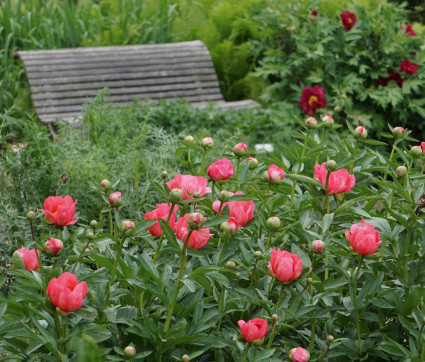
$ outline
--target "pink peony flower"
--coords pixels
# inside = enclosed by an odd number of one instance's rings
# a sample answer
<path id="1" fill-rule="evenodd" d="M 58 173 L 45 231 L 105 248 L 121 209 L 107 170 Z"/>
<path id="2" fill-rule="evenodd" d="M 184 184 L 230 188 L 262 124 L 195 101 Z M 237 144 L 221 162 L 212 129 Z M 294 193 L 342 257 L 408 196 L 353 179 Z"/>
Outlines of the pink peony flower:
<path id="1" fill-rule="evenodd" d="M 241 142 L 234 146 L 233 150 L 234 154 L 238 157 L 241 157 L 246 155 L 248 150 L 246 144 L 245 144 Z"/>
<path id="2" fill-rule="evenodd" d="M 16 250 L 14 254 L 15 256 L 15 253 L 19 253 L 22 259 L 21 264 L 23 260 L 23 262 L 25 266 L 25 269 L 28 271 L 36 270 L 40 268 L 37 258 L 36 254 L 36 250 L 35 248 L 28 250 L 27 248 L 23 247 L 21 248 Z M 41 253 L 38 249 L 38 255 Z"/>
<path id="3" fill-rule="evenodd" d="M 300 347 L 296 348 L 294 348 L 290 350 L 289 355 L 291 361 L 296 362 L 307 362 L 310 360 L 310 356 L 308 351 Z"/>
<path id="4" fill-rule="evenodd" d="M 299 103 L 299 107 L 303 108 L 307 115 L 311 115 L 315 113 L 317 108 L 321 108 L 326 106 L 327 102 L 325 95 L 325 89 L 318 85 L 317 85 L 312 88 L 310 87 L 305 87 L 302 92 L 301 98 Z"/>
<path id="5" fill-rule="evenodd" d="M 275 164 L 271 164 L 273 165 L 270 165 L 267 171 L 269 180 L 273 184 L 280 184 L 286 174 L 284 170 L 276 165 Z"/>
<path id="6" fill-rule="evenodd" d="M 268 325 L 266 320 L 260 318 L 256 318 L 247 322 L 240 320 L 238 322 L 238 326 L 239 324 L 242 337 L 248 342 L 253 342 L 257 344 L 262 343 L 267 333 L 268 329 Z"/>
<path id="7" fill-rule="evenodd" d="M 167 220 L 171 208 L 171 204 L 163 203 L 159 203 L 161 204 L 156 204 L 157 207 L 158 208 L 146 213 L 143 220 L 151 219 L 155 219 L 157 220 L 152 226 L 147 229 L 153 237 L 160 237 L 162 233 L 162 229 L 158 220 L 159 218 Z M 169 221 L 168 223 L 173 230 L 175 223 L 175 216 L 179 210 L 179 206 L 175 205 Z"/>
<path id="8" fill-rule="evenodd" d="M 284 250 L 276 249 L 274 247 L 270 258 L 270 262 L 268 266 L 269 272 L 273 275 L 279 280 L 284 283 L 289 282 L 299 277 L 302 271 L 303 260 L 299 259 L 298 254 L 292 254 Z"/>
<path id="9" fill-rule="evenodd" d="M 213 235 L 209 233 L 209 228 L 202 228 L 198 230 L 194 230 L 189 238 L 187 246 L 194 249 L 202 249 L 207 244 L 209 237 Z M 189 232 L 188 221 L 190 213 L 186 213 L 183 217 L 180 217 L 176 224 L 174 228 L 177 238 L 183 242 L 185 242 L 187 236 Z"/>
<path id="10" fill-rule="evenodd" d="M 401 62 L 399 66 L 401 70 L 402 71 L 408 75 L 412 75 L 416 73 L 418 70 L 418 65 L 408 60 L 405 60 Z"/>
<path id="11" fill-rule="evenodd" d="M 421 146 L 423 151 L 424 157 L 425 155 L 425 142 L 421 142 Z"/>
<path id="12" fill-rule="evenodd" d="M 47 292 L 46 292 L 51 302 L 58 308 L 65 312 L 71 312 L 81 307 L 88 290 L 87 284 L 84 281 L 79 283 L 77 278 L 73 273 L 65 272 L 58 277 L 51 279 L 48 285 Z"/>
<path id="13" fill-rule="evenodd" d="M 211 180 L 216 181 L 222 181 L 226 180 L 231 177 L 234 173 L 233 170 L 233 166 L 231 162 L 227 158 L 223 158 L 223 159 L 218 160 L 213 163 L 208 167 L 207 172 Z"/>
<path id="14" fill-rule="evenodd" d="M 61 227 L 74 224 L 78 221 L 78 219 L 72 220 L 76 212 L 75 207 L 77 200 L 74 202 L 70 196 L 67 195 L 63 199 L 60 195 L 55 197 L 49 196 L 44 202 L 44 209 L 38 209 L 43 213 L 44 213 L 48 221 L 56 225 Z"/>
<path id="15" fill-rule="evenodd" d="M 232 201 L 224 203 L 222 209 L 227 205 L 230 211 L 230 217 L 233 217 L 237 222 L 239 226 L 245 226 L 248 222 L 248 221 L 252 219 L 255 207 L 254 201 Z M 222 203 L 218 200 L 213 202 L 213 209 L 217 212 L 219 211 L 220 203 Z M 243 195 L 244 193 L 239 191 L 235 193 L 229 192 L 229 196 L 238 195 Z"/>
<path id="16" fill-rule="evenodd" d="M 44 243 L 44 250 L 49 254 L 54 255 L 63 250 L 63 243 L 61 240 L 50 237 L 50 239 Z"/>
<path id="17" fill-rule="evenodd" d="M 345 232 L 345 235 L 354 251 L 364 256 L 375 253 L 378 247 L 381 243 L 380 239 L 380 235 L 378 231 L 375 231 L 375 227 L 369 224 L 362 220 L 360 225 L 358 224 L 353 224 L 350 229 L 350 233 L 347 229 Z"/>
<path id="18" fill-rule="evenodd" d="M 355 14 L 348 11 L 345 11 L 340 14 L 340 15 L 343 25 L 346 31 L 349 31 L 354 25 L 357 21 L 357 18 Z"/>
<path id="19" fill-rule="evenodd" d="M 347 169 L 342 169 L 335 171 L 331 172 L 329 179 L 329 184 L 328 186 L 329 190 L 329 194 L 335 194 L 344 193 L 350 191 L 354 187 L 355 183 L 355 175 L 350 175 Z M 315 169 L 314 174 L 315 179 L 318 180 L 326 189 L 326 180 L 328 171 L 326 169 L 326 161 L 320 165 L 316 164 L 314 168 Z"/>
<path id="20" fill-rule="evenodd" d="M 178 174 L 175 178 L 166 183 L 170 190 L 177 189 L 181 189 L 183 194 L 183 200 L 185 200 L 193 198 L 193 193 L 198 192 L 201 197 L 205 194 L 211 192 L 211 188 L 207 187 L 208 181 L 206 178 L 199 176 L 186 175 Z"/>

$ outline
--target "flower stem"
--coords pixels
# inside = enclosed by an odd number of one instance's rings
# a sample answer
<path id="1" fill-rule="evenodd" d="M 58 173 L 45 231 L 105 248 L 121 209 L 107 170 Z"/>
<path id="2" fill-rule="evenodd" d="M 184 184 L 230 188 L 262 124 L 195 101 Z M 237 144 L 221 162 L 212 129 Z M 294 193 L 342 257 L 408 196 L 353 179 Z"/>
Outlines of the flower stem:
<path id="1" fill-rule="evenodd" d="M 225 237 L 223 243 L 219 258 L 217 264 L 217 266 L 220 266 L 221 264 L 225 249 L 228 239 L 229 238 Z"/>
<path id="2" fill-rule="evenodd" d="M 357 153 L 358 149 L 359 141 L 360 140 L 356 139 L 356 143 L 355 148 L 353 153 L 353 157 L 355 157 Z M 354 159 L 350 166 L 350 169 L 349 174 L 352 174 L 354 167 Z"/>
<path id="3" fill-rule="evenodd" d="M 155 264 L 156 264 L 158 257 L 159 257 L 162 244 L 163 241 L 165 236 L 165 233 L 162 232 L 160 238 L 158 242 L 157 250 L 156 250 L 152 263 Z M 169 223 L 175 204 L 173 203 L 171 203 L 171 207 L 167 218 L 167 223 Z"/>
<path id="4" fill-rule="evenodd" d="M 327 129 L 325 128 L 323 131 L 320 143 L 321 145 L 324 141 L 324 140 Z M 319 152 L 316 157 L 315 164 L 318 164 L 320 155 L 320 152 Z"/>
<path id="5" fill-rule="evenodd" d="M 202 157 L 200 166 L 200 170 L 199 175 L 202 175 L 203 173 L 203 169 L 206 156 L 207 153 L 207 149 L 204 149 Z"/>
<path id="6" fill-rule="evenodd" d="M 189 230 L 187 237 L 186 237 L 182 251 L 180 262 L 180 268 L 176 286 L 170 305 L 169 310 L 168 308 L 167 318 L 165 324 L 164 323 L 163 333 L 166 333 L 168 330 L 172 315 L 173 315 L 173 310 L 177 300 L 178 295 L 181 285 L 181 281 L 186 264 L 186 252 L 188 241 L 193 230 Z"/>
<path id="7" fill-rule="evenodd" d="M 243 356 L 241 362 L 245 362 L 247 358 L 249 349 L 250 349 L 251 345 L 251 343 L 248 343 Z"/>
<path id="8" fill-rule="evenodd" d="M 211 196 L 212 206 L 214 202 L 215 184 L 215 181 L 212 181 L 211 194 Z"/>
<path id="9" fill-rule="evenodd" d="M 425 162 L 424 160 L 422 168 L 420 172 L 420 174 L 423 174 L 425 170 Z"/>
<path id="10" fill-rule="evenodd" d="M 296 173 L 296 175 L 299 175 L 303 161 L 309 137 L 310 129 L 307 129 L 306 135 L 302 151 L 299 162 L 298 167 Z M 293 183 L 292 191 L 291 192 L 290 207 L 293 207 L 294 195 L 297 183 L 297 180 L 294 180 Z"/>
<path id="11" fill-rule="evenodd" d="M 276 325 L 274 325 L 268 343 L 266 347 L 266 349 L 270 349 L 277 332 Z M 286 285 L 282 284 L 281 291 L 279 295 L 278 301 L 276 305 L 276 309 L 278 310 L 280 306 L 283 296 L 285 288 L 285 286 Z"/>
<path id="12" fill-rule="evenodd" d="M 419 353 L 420 343 L 422 338 L 422 334 L 425 326 L 425 323 L 423 323 L 419 334 L 417 344 L 417 349 L 419 355 Z"/>
<path id="13" fill-rule="evenodd" d="M 71 273 L 75 273 L 74 272 L 77 266 L 81 260 L 83 255 L 85 251 L 88 247 L 91 241 L 90 238 L 81 252 L 78 259 L 77 260 L 77 261 L 74 266 L 71 272 Z"/>
<path id="14" fill-rule="evenodd" d="M 109 216 L 110 230 L 110 234 L 113 234 L 113 225 L 112 212 L 113 211 L 109 210 Z"/>
<path id="15" fill-rule="evenodd" d="M 318 362 L 324 361 L 323 360 L 326 356 L 330 348 L 331 342 L 329 342 L 326 349 L 324 353 L 321 357 Z"/>
<path id="16" fill-rule="evenodd" d="M 265 251 L 267 251 L 270 245 L 270 244 L 272 237 L 273 232 L 271 231 L 270 230 L 269 234 L 265 249 Z"/>
<path id="17" fill-rule="evenodd" d="M 389 166 L 392 160 L 393 154 L 394 156 L 395 148 L 399 140 L 397 139 L 395 139 L 389 159 L 387 169 L 386 173 L 385 171 L 384 180 L 386 180 L 387 179 L 388 171 Z"/>
<path id="18" fill-rule="evenodd" d="M 328 171 L 326 179 L 326 202 L 327 210 L 327 214 L 330 214 L 330 210 L 329 193 L 329 183 L 330 173 L 332 173 Z"/>
<path id="19" fill-rule="evenodd" d="M 113 283 L 114 283 L 115 275 L 119 259 L 120 259 L 124 243 L 127 237 L 126 235 L 123 235 L 119 247 L 115 260 L 111 273 L 110 280 L 107 287 L 105 301 L 103 305 L 103 309 L 104 309 L 108 306 L 109 302 L 110 294 L 110 289 Z"/>
<path id="20" fill-rule="evenodd" d="M 37 245 L 34 232 L 33 225 L 32 221 L 30 221 L 30 224 L 32 236 L 34 243 L 34 247 L 36 256 L 39 266 L 42 282 L 43 288 L 44 291 L 46 288 L 45 281 L 43 269 L 38 251 Z"/>
<path id="21" fill-rule="evenodd" d="M 355 308 L 357 336 L 359 348 L 359 355 L 363 354 L 362 353 L 362 343 L 361 339 L 360 320 L 360 315 L 358 306 L 357 301 L 357 283 L 361 265 L 363 261 L 363 256 L 361 256 L 355 276 L 353 284 L 353 296 L 354 298 L 353 303 Z"/>
<path id="22" fill-rule="evenodd" d="M 251 277 L 249 288 L 250 291 L 254 280 L 256 270 L 258 262 L 258 260 L 256 260 L 254 266 Z"/>
<path id="23" fill-rule="evenodd" d="M 407 234 L 405 244 L 403 259 L 403 279 L 406 281 L 408 281 L 408 257 L 412 232 L 412 226 L 410 226 L 407 232 Z"/>
<path id="24" fill-rule="evenodd" d="M 240 163 L 241 159 L 239 156 L 237 159 L 237 160 L 236 176 L 235 177 L 237 182 L 239 179 Z"/>

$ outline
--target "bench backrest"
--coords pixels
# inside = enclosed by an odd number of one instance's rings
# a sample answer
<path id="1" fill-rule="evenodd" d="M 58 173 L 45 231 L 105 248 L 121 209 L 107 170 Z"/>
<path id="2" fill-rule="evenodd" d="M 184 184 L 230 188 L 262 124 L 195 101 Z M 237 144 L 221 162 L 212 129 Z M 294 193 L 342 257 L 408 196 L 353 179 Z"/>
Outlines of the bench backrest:
<path id="1" fill-rule="evenodd" d="M 147 45 L 119 46 L 78 48 L 49 50 L 19 51 L 15 53 L 23 63 L 30 87 L 32 102 L 40 121 L 44 123 L 49 123 L 60 119 L 71 120 L 81 112 L 85 104 L 97 94 L 100 89 L 109 88 L 110 101 L 118 105 L 132 105 L 134 99 L 149 98 L 153 100 L 183 98 L 192 103 L 214 101 L 223 101 L 216 74 L 209 51 L 201 41 Z"/>

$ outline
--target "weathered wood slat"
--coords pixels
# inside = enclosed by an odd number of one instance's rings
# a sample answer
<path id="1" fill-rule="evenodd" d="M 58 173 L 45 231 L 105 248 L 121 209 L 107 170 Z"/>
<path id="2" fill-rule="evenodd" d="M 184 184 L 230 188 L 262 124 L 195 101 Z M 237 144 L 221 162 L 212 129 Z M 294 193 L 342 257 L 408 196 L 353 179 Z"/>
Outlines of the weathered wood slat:
<path id="1" fill-rule="evenodd" d="M 129 73 L 109 74 L 86 76 L 64 77 L 57 78 L 52 81 L 52 79 L 28 79 L 30 86 L 50 84 L 54 85 L 57 84 L 63 84 L 98 81 L 126 80 L 137 79 L 144 79 L 179 76 L 188 75 L 193 75 L 197 74 L 202 75 L 209 75 L 214 74 L 214 68 L 200 68 L 198 74 L 195 69 L 185 69 L 171 70 L 173 69 L 152 72 L 148 73 L 143 72 L 133 73 Z"/>
<path id="2" fill-rule="evenodd" d="M 153 85 L 166 84 L 172 85 L 177 84 L 182 84 L 194 82 L 205 82 L 214 81 L 218 84 L 216 74 L 211 74 L 209 75 L 192 75 L 171 77 L 155 78 L 128 80 L 121 80 L 98 82 L 69 83 L 56 85 L 48 85 L 35 86 L 31 88 L 33 95 L 38 95 L 37 93 L 61 92 L 65 91 L 97 89 L 95 90 L 106 88 L 120 88 L 128 86 L 139 86 L 141 87 Z"/>
<path id="3" fill-rule="evenodd" d="M 109 93 L 111 96 L 129 94 L 145 94 L 148 98 L 151 93 L 153 97 L 156 92 L 178 90 L 191 90 L 197 93 L 203 89 L 209 89 L 216 88 L 217 94 L 221 94 L 218 83 L 214 80 L 209 82 L 195 82 L 175 84 L 155 85 L 140 87 L 110 88 Z M 54 92 L 48 93 L 48 92 L 36 94 L 33 95 L 33 100 L 40 100 L 47 99 L 45 100 L 62 99 L 71 99 L 79 97 L 94 97 L 98 93 L 98 89 L 89 89 L 85 90 L 79 90 L 59 92 Z"/>
<path id="4" fill-rule="evenodd" d="M 141 67 L 161 64 L 166 60 L 168 64 L 172 64 L 200 62 L 206 62 L 211 64 L 211 59 L 208 53 L 202 55 L 194 54 L 191 56 L 186 53 L 184 55 L 178 56 L 171 54 L 161 54 L 155 57 L 149 57 L 137 55 L 130 57 L 123 55 L 112 57 L 106 59 L 103 57 L 95 57 L 88 59 L 66 59 L 60 60 L 52 59 L 47 64 L 45 60 L 35 62 L 29 61 L 25 61 L 25 67 L 30 72 L 38 72 L 57 71 L 79 69 L 113 68 L 124 64 L 131 67 Z"/>
<path id="5" fill-rule="evenodd" d="M 220 101 L 216 102 L 219 107 L 223 110 L 237 110 L 251 108 L 256 108 L 260 106 L 261 105 L 257 102 L 253 100 L 242 100 L 238 101 L 234 101 L 230 102 Z M 210 103 L 211 102 L 200 102 L 196 103 L 192 103 L 193 106 L 197 108 L 203 108 L 207 107 Z"/>

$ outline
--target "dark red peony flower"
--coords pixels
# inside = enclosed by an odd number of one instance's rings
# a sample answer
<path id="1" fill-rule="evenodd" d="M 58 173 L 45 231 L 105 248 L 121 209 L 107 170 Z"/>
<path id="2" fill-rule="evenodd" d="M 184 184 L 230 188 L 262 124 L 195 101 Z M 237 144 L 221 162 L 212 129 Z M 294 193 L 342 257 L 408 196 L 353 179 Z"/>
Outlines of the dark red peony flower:
<path id="1" fill-rule="evenodd" d="M 408 36 L 416 36 L 416 34 L 413 30 L 411 24 L 407 23 L 405 28 L 405 32 L 407 35 Z M 400 29 L 402 29 L 405 27 L 402 25 L 401 24 Z"/>
<path id="2" fill-rule="evenodd" d="M 377 83 L 378 87 L 379 85 L 383 86 L 387 86 L 390 81 L 395 81 L 400 88 L 402 87 L 403 81 L 402 77 L 401 76 L 398 72 L 394 72 L 390 70 L 386 70 L 389 75 L 389 77 L 379 77 Z"/>
<path id="3" fill-rule="evenodd" d="M 321 108 L 326 106 L 327 102 L 325 95 L 325 89 L 318 85 L 317 85 L 312 88 L 310 87 L 305 87 L 302 92 L 301 98 L 299 103 L 299 107 L 303 108 L 307 115 L 311 115 L 315 113 L 317 108 Z"/>
<path id="4" fill-rule="evenodd" d="M 317 10 L 313 10 L 309 15 L 311 16 L 309 17 L 317 17 L 318 15 L 318 11 Z"/>
<path id="5" fill-rule="evenodd" d="M 344 26 L 346 31 L 349 31 L 354 25 L 357 21 L 357 18 L 355 14 L 348 11 L 345 11 L 340 14 L 340 15 L 343 25 Z"/>
<path id="6" fill-rule="evenodd" d="M 405 60 L 401 62 L 399 66 L 400 66 L 401 71 L 409 75 L 411 75 L 417 72 L 418 70 L 418 68 L 417 64 L 413 63 L 408 60 Z"/>

